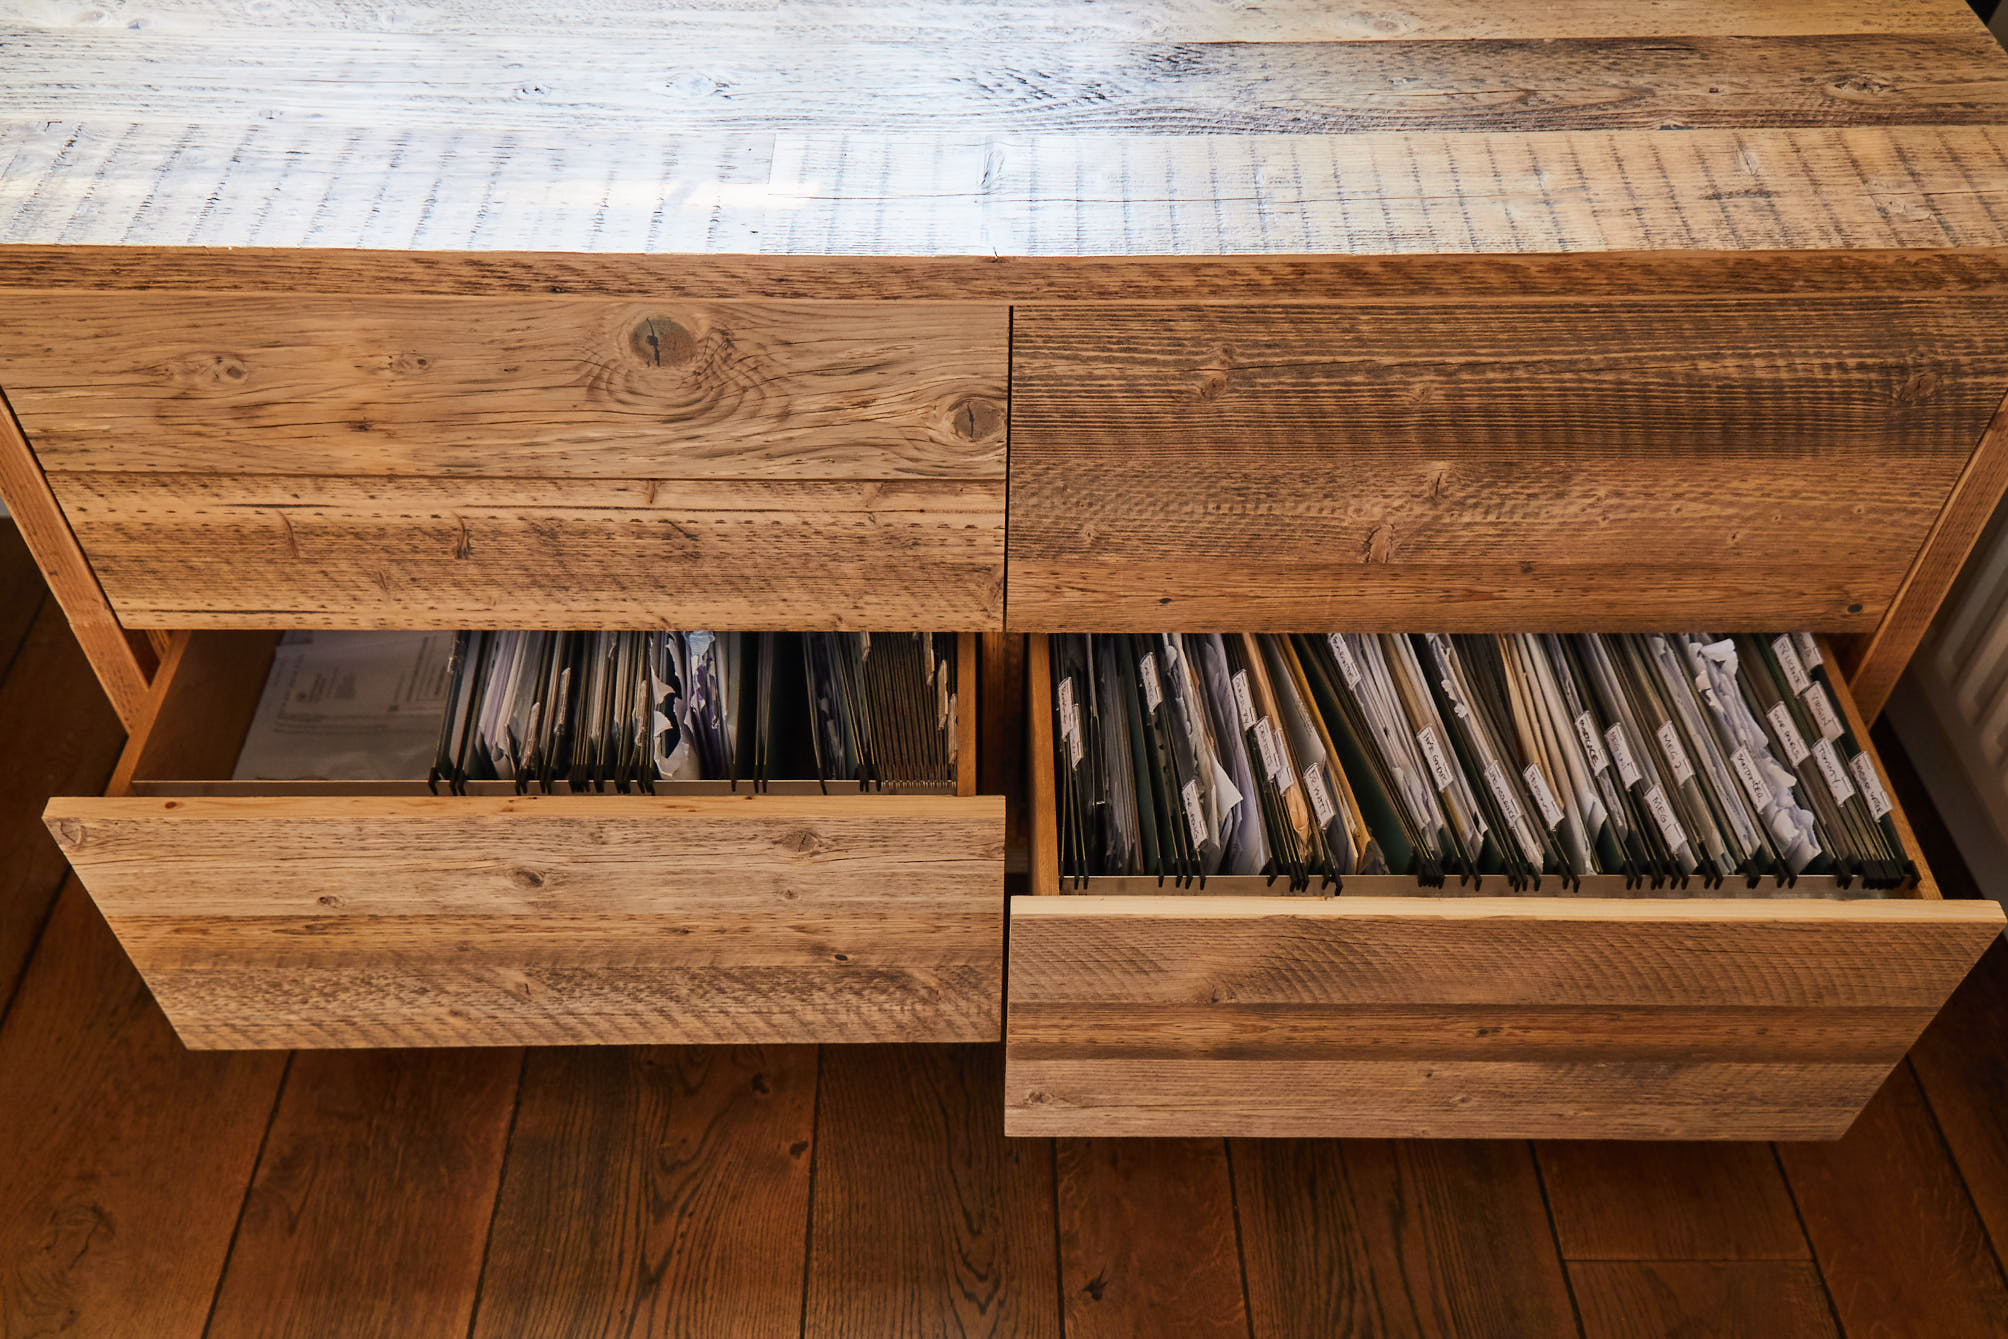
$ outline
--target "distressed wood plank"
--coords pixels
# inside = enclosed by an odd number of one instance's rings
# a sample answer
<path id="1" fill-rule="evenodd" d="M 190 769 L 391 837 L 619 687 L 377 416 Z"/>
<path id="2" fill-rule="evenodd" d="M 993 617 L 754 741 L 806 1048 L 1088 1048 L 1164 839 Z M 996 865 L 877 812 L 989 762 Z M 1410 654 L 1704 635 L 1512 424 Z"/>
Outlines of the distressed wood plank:
<path id="1" fill-rule="evenodd" d="M 1763 1144 L 1665 1144 L 1645 1156 L 1624 1144 L 1578 1141 L 1541 1144 L 1535 1147 L 1560 1248 L 1568 1260 L 1810 1260 L 1811 1252 L 1771 1147 Z M 1628 1280 L 1650 1283 L 1651 1274 L 1619 1274 L 1611 1280 L 1614 1293 Z"/>
<path id="2" fill-rule="evenodd" d="M 783 43 L 768 35 L 667 43 L 555 25 L 533 45 L 468 34 L 321 31 L 310 43 L 291 30 L 30 30 L 9 40 L 11 114 L 62 119 L 86 105 L 94 118 L 142 123 L 161 116 L 226 126 L 303 120 L 444 134 L 463 128 L 564 129 L 585 138 L 669 127 L 680 133 L 814 133 L 860 121 L 887 135 L 1028 134 L 1261 134 L 1307 136 L 1398 130 L 1468 131 L 1999 124 L 2008 110 L 2008 61 L 1979 25 L 1951 34 L 1671 35 L 1658 39 L 1498 36 L 1340 44 L 1243 41 L 1178 48 L 1106 38 L 1090 41 L 946 39 L 921 31 L 895 39 L 851 36 L 838 63 L 817 42 Z"/>
<path id="3" fill-rule="evenodd" d="M 2008 382 L 2008 348 L 1994 301 L 1831 300 L 1384 305 L 1319 308 L 1017 308 L 1014 319 L 1009 617 L 1020 629 L 1295 626 L 1624 629 L 1686 622 L 1867 631 L 1890 603 Z M 1819 355 L 1789 353 L 1808 320 L 1822 329 Z"/>
<path id="4" fill-rule="evenodd" d="M 1399 10 L 1336 11 L 1317 0 L 1274 0 L 1252 10 L 1238 0 L 1162 0 L 1112 9 L 1053 0 L 1001 0 L 945 5 L 929 0 L 871 0 L 836 5 L 795 0 L 740 0 L 726 7 L 700 2 L 659 5 L 644 13 L 608 0 L 582 0 L 567 8 L 566 28 L 632 39 L 656 35 L 666 15 L 695 36 L 728 37 L 771 31 L 780 39 L 899 36 L 919 31 L 948 36 L 1000 35 L 1047 40 L 1112 37 L 1188 42 L 1375 40 L 1418 37 L 1466 38 L 1503 35 L 1648 37 L 1706 33 L 1763 35 L 1892 32 L 1972 32 L 1976 22 L 1957 0 L 1661 0 L 1644 7 L 1619 0 L 1583 0 L 1564 7 L 1509 3 L 1477 11 L 1454 0 L 1406 0 Z M 431 35 L 548 34 L 548 12 L 527 4 L 483 4 L 475 0 L 426 0 L 385 15 L 337 4 L 296 5 L 285 12 L 202 0 L 147 0 L 123 4 L 113 14 L 54 5 L 29 5 L 15 19 L 26 29 L 98 31 L 123 21 L 139 22 L 141 32 L 378 31 Z"/>
<path id="5" fill-rule="evenodd" d="M 1844 1330 L 1852 1334 L 1991 1334 L 2008 1329 L 2008 1284 L 1909 1067 L 1899 1066 L 1843 1139 L 1833 1143 L 1781 1145 L 1779 1153 Z"/>
<path id="6" fill-rule="evenodd" d="M 685 302 L 812 301 L 1167 305 L 1225 301 L 1274 305 L 1461 299 L 1739 296 L 1821 294 L 1918 297 L 1933 294 L 2008 294 L 2008 254 L 1997 248 L 1738 251 L 1677 250 L 1475 255 L 962 256 L 626 254 L 264 247 L 64 246 L 0 245 L 0 288 L 23 296 L 77 291 L 140 293 L 554 298 L 581 297 L 654 301 L 671 292 Z"/>
<path id="7" fill-rule="evenodd" d="M 1066 1335 L 1079 1337 L 1190 1336 L 1194 1339 L 1243 1339 L 1249 1333 L 1236 1232 L 1234 1195 L 1224 1145 L 1218 1140 L 1059 1140 L 1056 1146 L 1058 1249 Z"/>
<path id="8" fill-rule="evenodd" d="M 1525 1144 L 1496 1142 L 1230 1141 L 1255 1339 L 1300 1335 L 1368 1333 L 1396 1338 L 1463 1334 L 1552 1335 L 1573 1332 L 1575 1324 L 1534 1168 Z"/>
<path id="9" fill-rule="evenodd" d="M 1929 901 L 1777 902 L 1088 896 L 1013 899 L 1006 1105 L 1012 1133 L 1679 1138 L 1833 1137 L 1845 1126 L 1999 928 L 1998 907 Z M 1840 1019 L 1794 1026 L 1832 1010 Z"/>
<path id="10" fill-rule="evenodd" d="M 404 475 L 541 478 L 1001 480 L 1006 319 L 1003 307 L 953 304 L 735 303 L 468 300 L 452 303 L 385 296 L 366 303 L 301 297 L 78 297 L 10 310 L 0 326 L 10 396 L 46 470 L 215 474 Z"/>
<path id="11" fill-rule="evenodd" d="M 1000 797 L 618 797 L 53 801 L 47 819 L 184 1038 L 193 1046 L 467 1045 L 666 1041 L 983 1040 L 998 1035 L 1003 804 Z"/>
<path id="12" fill-rule="evenodd" d="M 212 1335 L 442 1337 L 468 1334 L 522 1061 L 517 1052 L 393 1051 L 362 1054 L 312 1054 L 295 1057 L 241 1216 L 207 1331 Z"/>
<path id="13" fill-rule="evenodd" d="M 139 627 L 732 627 L 739 630 L 843 628 L 885 630 L 996 629 L 1003 619 L 1004 483 L 998 482 L 530 480 L 77 474 L 59 476 L 60 495 L 122 617 Z"/>
<path id="14" fill-rule="evenodd" d="M 893 135 L 862 131 L 622 135 L 619 159 L 585 152 L 562 130 L 471 128 L 440 136 L 361 123 L 304 153 L 293 122 L 213 126 L 182 116 L 123 125 L 78 113 L 0 120 L 0 200 L 17 206 L 0 220 L 0 244 L 348 247 L 461 251 L 744 252 L 783 255 L 1117 255 L 1480 254 L 1594 251 L 2002 246 L 2008 239 L 2000 126 L 1490 132 L 1375 132 L 1352 135 Z"/>
<path id="15" fill-rule="evenodd" d="M 1763 1335 L 1770 1339 L 1839 1339 L 1825 1289 L 1816 1268 L 1810 1264 L 1763 1261 L 1596 1261 L 1570 1263 L 1568 1271 L 1572 1292 L 1580 1310 L 1584 1339 L 1625 1339 L 1640 1335 L 1713 1334 Z"/>
<path id="16" fill-rule="evenodd" d="M 903 1334 L 1061 1335 L 1055 1272 L 1052 1165 L 1049 1145 L 1003 1138 L 996 1094 L 997 1056 L 993 1047 L 829 1047 L 822 1052 L 811 1255 L 802 1333 L 809 1338 Z"/>
<path id="17" fill-rule="evenodd" d="M 284 1070 L 285 1056 L 269 1053 L 191 1054 L 182 1048 L 76 880 L 67 883 L 0 1031 L 0 1129 L 7 1131 L 8 1156 L 0 1159 L 0 1330 L 124 1339 L 136 1333 L 172 1337 L 200 1335 Z"/>
<path id="18" fill-rule="evenodd" d="M 490 1242 L 474 1339 L 729 1333 L 757 1337 L 800 1334 L 817 1062 L 813 1048 L 677 1048 L 551 1049 L 531 1051 Z"/>

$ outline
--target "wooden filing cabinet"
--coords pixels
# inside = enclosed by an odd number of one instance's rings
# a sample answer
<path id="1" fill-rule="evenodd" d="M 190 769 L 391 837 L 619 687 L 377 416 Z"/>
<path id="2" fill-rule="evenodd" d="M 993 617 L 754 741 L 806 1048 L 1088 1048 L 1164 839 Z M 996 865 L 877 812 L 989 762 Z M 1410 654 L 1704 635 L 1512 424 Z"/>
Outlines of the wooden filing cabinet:
<path id="1" fill-rule="evenodd" d="M 1800 7 L 1676 0 L 1647 8 L 1415 6 L 1366 19 L 1321 6 L 996 9 L 588 16 L 575 32 L 536 7 L 502 5 L 485 46 L 427 13 L 396 33 L 289 15 L 277 58 L 270 16 L 198 3 L 145 33 L 25 17 L 0 132 L 0 486 L 135 739 L 110 797 L 55 800 L 49 823 L 186 1039 L 208 1046 L 1007 1038 L 1007 1127 L 1019 1133 L 1825 1137 L 1839 1132 L 2001 925 L 1991 904 L 1823 899 L 1436 898 L 1397 880 L 1324 899 L 1126 890 L 1059 896 L 1035 825 L 1029 893 L 1005 912 L 1003 800 L 974 782 L 1046 708 L 1005 674 L 1023 634 L 1120 629 L 1815 629 L 1873 718 L 2008 479 L 2007 63 L 1958 0 Z M 984 738 L 969 710 L 955 796 L 490 797 L 218 795 L 279 628 L 921 628 L 961 633 L 962 683 L 982 681 Z M 866 98 L 823 56 L 834 23 L 863 68 L 897 71 Z M 1038 739 L 1014 790 L 1051 812 Z M 663 66 L 614 96 L 594 69 Z M 445 50 L 458 61 L 450 87 L 411 75 Z M 350 52 L 335 80 L 297 52 Z"/>

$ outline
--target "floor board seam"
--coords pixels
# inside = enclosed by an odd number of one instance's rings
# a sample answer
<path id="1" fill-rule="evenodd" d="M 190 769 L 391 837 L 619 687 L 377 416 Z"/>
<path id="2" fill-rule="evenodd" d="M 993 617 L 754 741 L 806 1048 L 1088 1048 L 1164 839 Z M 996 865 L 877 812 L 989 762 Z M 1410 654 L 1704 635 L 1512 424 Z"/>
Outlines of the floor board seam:
<path id="1" fill-rule="evenodd" d="M 211 1332 L 251 1198 L 255 1190 L 290 1077 L 297 1051 L 288 1051 L 280 1076 L 232 1227 L 222 1262 L 219 1268 L 202 1328 L 205 1339 Z"/>
<path id="2" fill-rule="evenodd" d="M 488 1223 L 484 1235 L 482 1257 L 467 1321 L 467 1339 L 473 1339 L 478 1321 L 504 1186 L 507 1177 L 514 1134 L 520 1113 L 531 1051 L 527 1046 L 523 1051 L 499 1164 Z"/>
<path id="3" fill-rule="evenodd" d="M 1846 1336 L 1848 1332 L 1840 1313 L 1836 1299 L 1817 1246 L 1813 1241 L 1791 1177 L 1782 1157 L 1782 1153 L 1777 1143 L 1773 1142 L 1770 1147 L 1802 1237 L 1806 1240 L 1811 1261 L 1837 1335 Z"/>

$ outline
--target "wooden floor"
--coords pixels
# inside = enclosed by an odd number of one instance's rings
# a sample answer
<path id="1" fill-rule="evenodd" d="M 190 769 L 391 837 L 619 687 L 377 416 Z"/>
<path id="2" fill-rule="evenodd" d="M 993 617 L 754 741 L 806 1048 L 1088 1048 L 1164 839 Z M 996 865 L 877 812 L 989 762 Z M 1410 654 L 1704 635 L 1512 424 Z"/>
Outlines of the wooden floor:
<path id="1" fill-rule="evenodd" d="M 1005 1141 L 997 1048 L 650 1049 L 197 1055 L 184 1052 L 38 824 L 44 797 L 100 788 L 121 742 L 117 727 L 11 528 L 0 532 L 0 1252 L 0 1335 L 762 1336 L 767 1335 L 1549 1335 L 1950 1336 L 2008 1334 L 2008 953 L 1999 945 L 1844 1141 L 1818 1146 L 1469 1143 Z M 1913 785 L 1904 794 L 1949 892 L 1966 886 L 1965 871 Z"/>

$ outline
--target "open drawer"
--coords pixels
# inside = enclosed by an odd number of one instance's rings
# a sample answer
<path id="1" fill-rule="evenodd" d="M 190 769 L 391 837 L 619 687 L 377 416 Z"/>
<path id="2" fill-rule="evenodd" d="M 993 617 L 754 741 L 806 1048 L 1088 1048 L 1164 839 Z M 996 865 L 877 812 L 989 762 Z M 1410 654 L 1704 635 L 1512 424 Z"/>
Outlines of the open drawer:
<path id="1" fill-rule="evenodd" d="M 585 795 L 288 793 L 285 784 L 203 783 L 228 775 L 260 694 L 275 639 L 271 633 L 201 632 L 181 635 L 165 661 L 149 717 L 135 734 L 106 797 L 53 799 L 45 820 L 184 1042 L 194 1048 L 329 1047 L 623 1043 L 973 1041 L 998 1037 L 1002 963 L 1004 799 L 974 795 L 974 709 L 959 712 L 955 794 L 730 794 Z M 958 638 L 958 683 L 975 684 L 974 635 Z"/>
<path id="2" fill-rule="evenodd" d="M 1191 893 L 1120 878 L 1111 892 L 1061 893 L 1055 824 L 1050 672 L 1042 637 L 1030 651 L 1035 895 L 1012 898 L 1007 1023 L 1006 1130 L 1014 1135 L 1679 1138 L 1804 1139 L 1839 1137 L 2003 924 L 1997 903 L 1941 901 L 1926 869 L 1912 896 L 1626 897 L 1619 878 L 1586 879 L 1583 896 L 1443 896 L 1400 876 L 1347 876 L 1340 895 L 1272 895 L 1255 879 L 1209 880 L 1214 891 Z M 1843 688 L 1842 708 L 1860 740 L 1868 734 Z M 1917 848 L 1900 808 L 1894 818 L 1913 856 Z"/>

